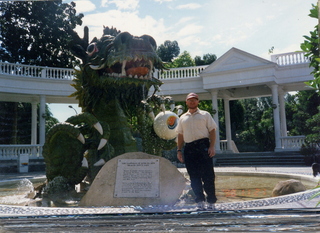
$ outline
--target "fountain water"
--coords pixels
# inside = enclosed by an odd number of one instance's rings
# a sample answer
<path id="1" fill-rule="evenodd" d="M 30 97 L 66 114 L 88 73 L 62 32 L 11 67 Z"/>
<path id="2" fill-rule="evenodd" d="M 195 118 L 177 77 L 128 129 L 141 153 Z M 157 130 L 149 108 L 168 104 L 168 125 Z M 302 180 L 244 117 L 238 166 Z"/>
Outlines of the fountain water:
<path id="1" fill-rule="evenodd" d="M 271 198 L 271 194 L 273 189 L 278 182 L 292 178 L 299 179 L 306 187 L 308 191 L 295 194 L 299 200 L 299 198 L 305 199 L 315 192 L 314 188 L 317 186 L 317 179 L 310 176 L 286 174 L 270 173 L 235 172 L 224 172 L 218 171 L 216 174 L 216 190 L 218 199 L 217 206 L 223 209 L 234 209 L 234 206 L 242 206 L 243 208 L 247 208 L 251 205 L 256 207 L 291 202 L 292 196 L 288 195 L 276 198 Z M 0 181 L 0 205 L 25 206 L 42 206 L 44 202 L 39 198 L 32 200 L 32 196 L 27 194 L 34 192 L 34 186 L 37 186 L 45 180 L 45 176 L 41 178 L 27 179 Z M 167 206 L 166 208 L 176 210 L 186 208 L 192 210 L 194 206 L 193 194 L 189 182 L 187 184 L 180 198 L 174 206 Z M 67 203 L 57 203 L 52 207 L 77 207 L 78 200 L 75 198 L 71 198 L 65 202 Z M 184 169 L 179 170 L 188 178 Z M 138 207 L 144 209 L 148 209 L 148 207 Z M 115 207 L 115 209 L 124 208 L 122 207 Z M 45 204 L 45 206 L 51 206 L 46 204 Z M 113 207 L 109 207 L 111 210 Z"/>

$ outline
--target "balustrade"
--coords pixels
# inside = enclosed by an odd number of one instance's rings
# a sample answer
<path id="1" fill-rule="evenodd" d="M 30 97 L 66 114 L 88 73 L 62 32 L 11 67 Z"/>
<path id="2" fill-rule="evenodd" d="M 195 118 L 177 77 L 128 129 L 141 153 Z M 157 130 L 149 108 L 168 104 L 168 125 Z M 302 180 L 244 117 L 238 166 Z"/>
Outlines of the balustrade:
<path id="1" fill-rule="evenodd" d="M 0 74 L 5 74 L 10 75 L 27 77 L 40 78 L 52 79 L 67 80 L 72 80 L 74 77 L 74 69 L 62 68 L 48 67 L 36 66 L 17 64 L 2 62 L 0 62 Z"/>
<path id="2" fill-rule="evenodd" d="M 20 154 L 28 154 L 30 159 L 38 159 L 43 158 L 42 155 L 42 146 L 40 145 L 0 145 L 0 160 L 17 160 Z"/>
<path id="3" fill-rule="evenodd" d="M 186 78 L 199 77 L 199 74 L 209 65 L 205 65 L 203 66 L 186 67 L 176 68 L 172 68 L 168 70 L 158 71 L 158 75 L 157 76 L 160 80 L 163 79 L 181 79 Z"/>
<path id="4" fill-rule="evenodd" d="M 271 61 L 277 63 L 279 66 L 292 65 L 300 64 L 309 63 L 309 59 L 304 55 L 307 53 L 303 52 L 294 52 L 290 53 L 286 53 L 282 54 L 271 55 Z"/>
<path id="5" fill-rule="evenodd" d="M 286 150 L 299 151 L 301 147 L 304 144 L 305 140 L 305 136 L 301 135 L 303 136 L 290 136 L 282 137 L 280 138 L 283 151 L 284 150 Z"/>

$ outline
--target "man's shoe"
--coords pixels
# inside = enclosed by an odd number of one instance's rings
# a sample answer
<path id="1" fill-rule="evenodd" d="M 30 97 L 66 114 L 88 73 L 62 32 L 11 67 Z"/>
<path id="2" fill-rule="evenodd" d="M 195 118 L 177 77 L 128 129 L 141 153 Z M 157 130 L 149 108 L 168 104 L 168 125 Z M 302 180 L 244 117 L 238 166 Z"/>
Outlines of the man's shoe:
<path id="1" fill-rule="evenodd" d="M 215 210 L 215 204 L 213 203 L 208 203 L 207 210 Z"/>
<path id="2" fill-rule="evenodd" d="M 201 201 L 203 202 L 198 202 L 197 205 L 197 209 L 198 211 L 205 210 L 206 210 L 206 207 L 205 202 Z"/>

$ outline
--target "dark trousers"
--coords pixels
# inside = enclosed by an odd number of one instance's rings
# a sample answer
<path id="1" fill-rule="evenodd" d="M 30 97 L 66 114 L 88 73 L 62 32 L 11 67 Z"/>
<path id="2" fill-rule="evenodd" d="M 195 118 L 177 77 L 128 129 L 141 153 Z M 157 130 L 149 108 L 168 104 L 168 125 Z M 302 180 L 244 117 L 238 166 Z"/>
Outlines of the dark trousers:
<path id="1" fill-rule="evenodd" d="M 205 190 L 207 197 L 207 203 L 215 203 L 217 200 L 215 193 L 215 177 L 212 158 L 209 157 L 208 153 L 209 143 L 210 143 L 208 138 L 204 139 L 200 139 L 190 143 L 186 143 L 184 150 L 184 158 L 187 170 L 190 177 L 191 182 L 191 186 L 196 197 L 195 201 L 198 203 L 206 200 L 204 193 Z"/>

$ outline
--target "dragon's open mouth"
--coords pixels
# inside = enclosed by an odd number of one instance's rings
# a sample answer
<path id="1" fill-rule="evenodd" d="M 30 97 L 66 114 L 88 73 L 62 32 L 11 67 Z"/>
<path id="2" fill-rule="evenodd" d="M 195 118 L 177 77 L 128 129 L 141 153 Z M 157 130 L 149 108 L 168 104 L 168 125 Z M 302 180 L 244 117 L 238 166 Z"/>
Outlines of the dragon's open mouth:
<path id="1" fill-rule="evenodd" d="M 113 77 L 125 77 L 143 79 L 152 79 L 153 63 L 151 60 L 147 60 L 141 59 L 140 61 L 137 57 L 136 59 L 130 61 L 124 60 L 122 63 L 118 62 L 113 65 L 112 66 L 105 69 L 103 75 L 107 75 Z"/>

